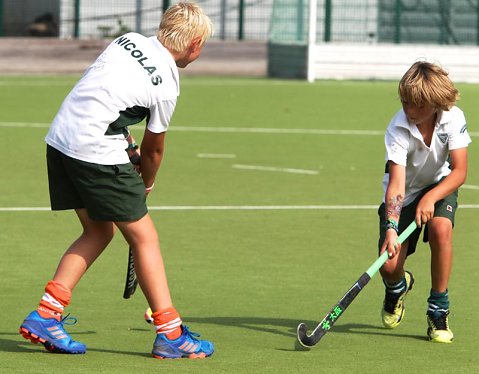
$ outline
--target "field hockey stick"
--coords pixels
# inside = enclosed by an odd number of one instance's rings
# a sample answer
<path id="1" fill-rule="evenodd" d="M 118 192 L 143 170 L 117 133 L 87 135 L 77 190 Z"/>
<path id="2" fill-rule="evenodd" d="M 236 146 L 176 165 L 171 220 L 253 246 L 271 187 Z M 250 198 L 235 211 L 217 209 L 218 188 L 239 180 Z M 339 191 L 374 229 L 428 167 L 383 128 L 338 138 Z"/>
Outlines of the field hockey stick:
<path id="1" fill-rule="evenodd" d="M 138 282 L 136 276 L 135 270 L 134 259 L 131 247 L 129 249 L 128 263 L 126 279 L 124 291 L 123 296 L 124 299 L 129 299 L 134 293 L 137 287 Z"/>
<path id="2" fill-rule="evenodd" d="M 123 299 L 128 299 L 133 295 L 136 290 L 138 282 L 136 276 L 134 261 L 132 250 L 130 245 L 129 250 L 126 280 L 123 295 Z M 140 157 L 138 153 L 130 157 L 130 161 L 136 168 L 140 163 Z M 136 143 L 133 143 L 136 147 L 137 148 Z"/>
<path id="3" fill-rule="evenodd" d="M 311 347 L 317 344 L 320 340 L 333 326 L 346 309 L 360 292 L 368 283 L 374 275 L 384 264 L 388 258 L 388 252 L 386 249 L 369 268 L 346 293 L 317 326 L 309 336 L 307 332 L 307 326 L 304 322 L 299 324 L 297 330 L 297 337 L 301 345 L 305 347 Z M 395 242 L 399 244 L 403 243 L 417 227 L 417 226 L 414 220 L 399 236 Z"/>

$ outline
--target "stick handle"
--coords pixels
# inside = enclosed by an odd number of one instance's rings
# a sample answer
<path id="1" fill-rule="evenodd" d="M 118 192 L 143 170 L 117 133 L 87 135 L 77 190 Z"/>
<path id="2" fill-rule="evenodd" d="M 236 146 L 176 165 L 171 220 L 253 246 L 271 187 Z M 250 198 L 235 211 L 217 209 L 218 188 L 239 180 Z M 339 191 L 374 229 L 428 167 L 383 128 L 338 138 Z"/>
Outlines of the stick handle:
<path id="1" fill-rule="evenodd" d="M 369 268 L 366 272 L 372 278 L 375 273 L 382 267 L 387 260 L 388 258 L 388 252 L 384 251 L 378 258 Z M 396 241 L 396 243 L 402 244 L 412 233 L 417 227 L 416 222 L 412 221 L 409 225 L 399 236 Z"/>

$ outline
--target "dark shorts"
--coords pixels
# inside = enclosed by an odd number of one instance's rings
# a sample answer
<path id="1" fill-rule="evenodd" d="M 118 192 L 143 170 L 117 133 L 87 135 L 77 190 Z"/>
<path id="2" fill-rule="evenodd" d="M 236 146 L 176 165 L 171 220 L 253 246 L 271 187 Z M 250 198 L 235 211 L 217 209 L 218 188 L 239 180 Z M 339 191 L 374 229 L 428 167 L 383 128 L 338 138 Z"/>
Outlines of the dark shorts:
<path id="1" fill-rule="evenodd" d="M 62 210 L 86 208 L 90 219 L 97 221 L 135 221 L 143 217 L 147 212 L 145 189 L 142 179 L 134 169 L 131 163 L 116 165 L 100 165 L 77 160 L 67 156 L 47 144 L 47 161 L 51 210 Z"/>
<path id="2" fill-rule="evenodd" d="M 449 219 L 454 226 L 455 213 L 457 208 L 458 191 L 457 190 L 435 204 L 434 217 L 444 217 Z M 399 234 L 402 233 L 415 218 L 416 208 L 420 200 L 426 193 L 437 185 L 437 183 L 424 189 L 412 203 L 402 208 L 399 223 Z M 384 242 L 386 230 L 385 205 L 383 202 L 378 209 L 379 221 L 379 234 L 378 249 L 380 250 Z M 408 256 L 414 253 L 422 230 L 422 228 L 417 228 L 409 237 L 407 240 L 409 244 L 408 249 Z M 424 231 L 423 240 L 424 243 L 428 242 L 428 226 L 426 223 Z"/>

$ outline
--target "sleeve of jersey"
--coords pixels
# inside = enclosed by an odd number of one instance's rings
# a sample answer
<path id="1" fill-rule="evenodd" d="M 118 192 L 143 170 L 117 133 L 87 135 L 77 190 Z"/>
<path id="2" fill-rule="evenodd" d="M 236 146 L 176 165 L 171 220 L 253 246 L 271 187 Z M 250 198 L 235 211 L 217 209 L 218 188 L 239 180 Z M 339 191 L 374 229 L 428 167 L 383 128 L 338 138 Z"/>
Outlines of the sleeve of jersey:
<path id="1" fill-rule="evenodd" d="M 409 138 L 406 129 L 395 126 L 393 123 L 389 125 L 385 135 L 386 161 L 391 161 L 399 165 L 406 166 L 407 164 L 407 157 Z"/>
<path id="2" fill-rule="evenodd" d="M 454 113 L 453 120 L 450 127 L 449 135 L 448 139 L 449 149 L 452 150 L 467 147 L 472 141 L 468 133 L 466 120 L 462 111 L 458 109 Z"/>
<path id="3" fill-rule="evenodd" d="M 161 133 L 167 131 L 176 105 L 176 100 L 165 100 L 157 103 L 154 106 L 150 107 L 150 115 L 147 126 L 148 130 L 154 133 Z"/>

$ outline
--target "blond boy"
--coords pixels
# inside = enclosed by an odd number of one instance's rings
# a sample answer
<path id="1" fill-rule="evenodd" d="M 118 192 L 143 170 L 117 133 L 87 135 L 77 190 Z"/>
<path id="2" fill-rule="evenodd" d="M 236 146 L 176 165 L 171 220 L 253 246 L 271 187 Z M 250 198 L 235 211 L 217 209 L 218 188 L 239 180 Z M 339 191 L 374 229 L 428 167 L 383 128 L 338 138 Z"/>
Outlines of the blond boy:
<path id="1" fill-rule="evenodd" d="M 82 234 L 71 245 L 63 256 L 52 279 L 48 282 L 38 308 L 27 316 L 20 328 L 20 334 L 35 343 L 41 342 L 48 351 L 67 353 L 86 353 L 86 346 L 73 340 L 64 329 L 63 310 L 70 302 L 72 291 L 85 273 L 111 241 L 117 227 L 132 248 L 139 284 L 152 310 L 157 334 L 152 353 L 156 358 L 204 358 L 214 353 L 212 342 L 197 339 L 183 323 L 171 300 L 156 229 L 147 209 L 146 196 L 152 191 L 165 148 L 165 135 L 179 95 L 179 80 L 178 67 L 185 67 L 200 56 L 204 44 L 212 32 L 212 23 L 197 4 L 181 2 L 170 7 L 163 15 L 157 36 L 145 37 L 136 33 L 128 33 L 114 40 L 88 69 L 63 102 L 46 136 L 49 185 L 52 210 L 74 209 L 83 228 Z M 147 119 L 141 146 L 137 146 L 127 127 Z"/>

